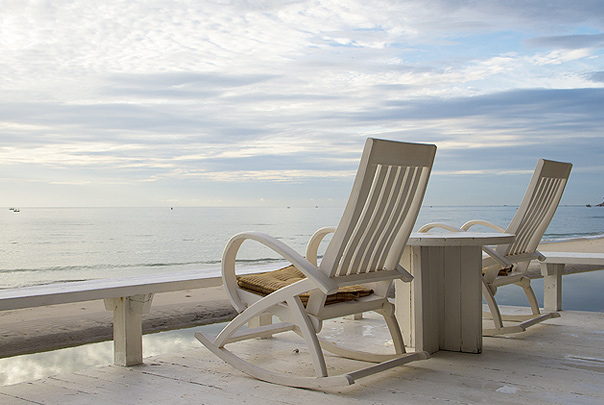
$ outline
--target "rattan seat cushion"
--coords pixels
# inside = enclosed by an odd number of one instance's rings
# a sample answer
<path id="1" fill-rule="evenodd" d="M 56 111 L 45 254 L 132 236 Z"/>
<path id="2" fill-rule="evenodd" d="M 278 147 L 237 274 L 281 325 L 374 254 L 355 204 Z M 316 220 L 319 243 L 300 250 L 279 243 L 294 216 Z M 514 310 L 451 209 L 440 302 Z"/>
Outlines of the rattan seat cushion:
<path id="1" fill-rule="evenodd" d="M 237 276 L 238 285 L 243 289 L 257 294 L 265 296 L 280 289 L 303 279 L 307 277 L 295 266 L 291 265 L 277 270 L 262 273 Z M 331 304 L 340 302 L 351 301 L 361 297 L 367 296 L 372 294 L 374 290 L 358 285 L 340 287 L 336 293 L 328 295 L 326 299 L 326 304 Z M 305 305 L 310 297 L 310 292 L 300 295 L 301 300 Z"/>

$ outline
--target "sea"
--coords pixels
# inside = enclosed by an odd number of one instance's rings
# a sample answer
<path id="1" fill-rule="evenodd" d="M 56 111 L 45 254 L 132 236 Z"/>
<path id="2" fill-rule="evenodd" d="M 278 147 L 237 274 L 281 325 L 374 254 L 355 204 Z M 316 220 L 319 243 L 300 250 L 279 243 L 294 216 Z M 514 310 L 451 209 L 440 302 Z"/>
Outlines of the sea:
<path id="1" fill-rule="evenodd" d="M 314 207 L 175 207 L 131 208 L 25 208 L 0 210 L 0 288 L 8 288 L 104 278 L 122 277 L 188 270 L 198 270 L 201 276 L 219 276 L 221 258 L 224 247 L 231 236 L 242 231 L 260 231 L 276 237 L 303 255 L 308 238 L 320 227 L 337 225 L 343 207 Z M 544 241 L 554 241 L 604 237 L 604 207 L 560 206 L 544 236 Z M 459 226 L 469 219 L 483 219 L 506 227 L 517 210 L 517 206 L 422 206 L 415 229 L 428 222 L 442 222 Z M 257 242 L 245 242 L 238 255 L 238 266 L 243 270 L 282 264 L 282 257 Z M 604 311 L 604 304 L 597 300 L 596 304 L 580 305 L 578 309 Z"/>
<path id="2" fill-rule="evenodd" d="M 197 270 L 203 277 L 219 276 L 222 251 L 229 238 L 238 232 L 256 230 L 273 235 L 303 254 L 309 237 L 320 227 L 337 225 L 342 207 L 211 207 L 117 208 L 25 208 L 0 210 L 0 288 L 7 288 L 103 278 L 120 277 L 189 270 Z M 112 342 L 102 342 L 53 351 L 0 359 L 0 384 L 5 385 L 111 364 L 113 356 Z M 604 237 L 604 207 L 560 206 L 544 236 L 545 241 L 556 241 Z M 458 226 L 470 219 L 484 219 L 504 227 L 509 223 L 517 208 L 513 206 L 423 206 L 414 230 L 428 222 L 443 222 Z M 565 276 L 563 280 L 563 309 L 604 312 L 604 270 Z M 143 357 L 186 350 L 200 346 L 192 335 L 197 329 L 216 335 L 224 325 L 216 324 L 143 336 Z M 278 255 L 256 243 L 245 242 L 238 256 L 238 267 L 242 271 L 284 264 Z M 500 305 L 528 305 L 520 288 L 509 286 L 499 290 L 496 297 Z M 543 305 L 543 280 L 533 280 L 532 284 L 539 301 Z"/>
<path id="3" fill-rule="evenodd" d="M 27 208 L 2 210 L 0 216 L 0 288 L 6 288 L 75 281 L 197 269 L 203 275 L 218 276 L 222 253 L 225 245 L 231 236 L 242 231 L 261 231 L 276 237 L 302 254 L 309 238 L 320 227 L 337 225 L 342 209 L 333 207 L 176 207 L 161 208 Z M 575 238 L 604 236 L 604 208 L 594 207 L 561 206 L 558 210 L 545 235 L 544 240 L 567 240 Z M 471 206 L 457 207 L 423 206 L 415 228 L 429 222 L 443 222 L 458 226 L 470 218 L 485 219 L 505 227 L 515 213 L 517 206 Z M 238 256 L 240 266 L 260 266 L 281 261 L 279 255 L 255 242 L 246 242 Z"/>

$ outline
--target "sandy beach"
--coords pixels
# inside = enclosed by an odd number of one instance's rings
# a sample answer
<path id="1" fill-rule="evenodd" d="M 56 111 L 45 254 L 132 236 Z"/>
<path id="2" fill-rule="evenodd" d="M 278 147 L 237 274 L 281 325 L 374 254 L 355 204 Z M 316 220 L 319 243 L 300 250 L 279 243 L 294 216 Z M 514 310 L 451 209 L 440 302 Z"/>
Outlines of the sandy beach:
<path id="1" fill-rule="evenodd" d="M 0 312 L 0 358 L 51 350 L 112 339 L 112 313 L 106 310 L 102 301 L 90 301 L 78 303 Z M 233 319 L 235 313 L 220 286 L 201 289 L 158 294 L 154 298 L 150 313 L 143 316 L 143 332 L 149 333 L 186 328 Z M 551 251 L 597 252 L 604 253 L 604 238 L 596 239 L 580 239 L 569 241 L 542 244 L 539 249 L 544 252 Z M 584 271 L 580 266 L 568 266 L 568 273 Z M 540 276 L 538 271 L 531 273 L 536 277 Z"/>

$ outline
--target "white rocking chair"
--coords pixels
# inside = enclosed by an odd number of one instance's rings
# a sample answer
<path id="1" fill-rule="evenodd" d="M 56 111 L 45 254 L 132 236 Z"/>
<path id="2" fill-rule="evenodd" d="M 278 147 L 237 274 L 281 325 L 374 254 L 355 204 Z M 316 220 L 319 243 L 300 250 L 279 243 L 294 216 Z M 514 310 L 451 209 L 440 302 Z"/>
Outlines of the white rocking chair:
<path id="1" fill-rule="evenodd" d="M 295 387 L 316 388 L 353 384 L 356 379 L 397 366 L 430 357 L 427 352 L 406 353 L 402 336 L 394 314 L 394 306 L 387 297 L 394 278 L 410 282 L 413 277 L 399 265 L 400 258 L 418 214 L 426 188 L 436 150 L 435 145 L 427 145 L 368 139 L 364 149 L 350 198 L 337 228 L 322 228 L 313 235 L 308 244 L 305 258 L 280 241 L 268 235 L 257 232 L 246 232 L 235 235 L 227 244 L 222 258 L 222 276 L 225 289 L 239 315 L 227 325 L 217 337 L 212 339 L 196 332 L 196 337 L 210 350 L 226 362 L 249 375 L 268 382 Z M 265 336 L 292 330 L 304 339 L 311 356 L 316 376 L 302 376 L 273 372 L 244 360 L 225 348 L 228 343 L 251 338 Z M 378 354 L 354 350 L 335 345 L 318 337 L 323 320 L 366 312 L 375 311 L 384 317 L 393 341 L 395 354 Z M 236 253 L 244 241 L 249 239 L 262 243 L 278 253 L 293 265 L 288 268 L 259 275 L 235 276 Z M 377 364 L 342 375 L 328 376 L 323 349 L 343 357 Z M 282 322 L 238 331 L 249 321 L 265 314 L 276 315 Z M 317 252 L 321 239 L 333 232 L 333 236 L 320 263 L 317 267 Z M 272 279 L 272 284 L 263 286 L 264 278 Z M 258 340 L 258 344 L 266 344 L 266 340 Z"/>
<path id="2" fill-rule="evenodd" d="M 465 231 L 476 225 L 483 225 L 500 232 L 516 234 L 515 242 L 507 245 L 500 245 L 495 248 L 483 247 L 483 251 L 487 254 L 483 260 L 483 296 L 488 305 L 490 313 L 485 313 L 486 317 L 492 319 L 495 328 L 483 328 L 483 336 L 492 336 L 525 331 L 527 327 L 551 318 L 560 316 L 558 312 L 541 313 L 535 295 L 525 274 L 530 262 L 534 259 L 544 260 L 545 256 L 536 250 L 558 206 L 572 168 L 572 164 L 540 159 L 534 172 L 522 202 L 506 230 L 485 220 L 470 220 L 459 228 L 440 223 L 429 223 L 420 228 L 418 232 L 426 232 L 434 228 L 441 228 L 456 232 Z M 495 299 L 497 287 L 513 284 L 521 286 L 528 299 L 533 314 L 527 315 L 502 315 Z M 503 321 L 520 322 L 514 325 L 504 326 Z"/>

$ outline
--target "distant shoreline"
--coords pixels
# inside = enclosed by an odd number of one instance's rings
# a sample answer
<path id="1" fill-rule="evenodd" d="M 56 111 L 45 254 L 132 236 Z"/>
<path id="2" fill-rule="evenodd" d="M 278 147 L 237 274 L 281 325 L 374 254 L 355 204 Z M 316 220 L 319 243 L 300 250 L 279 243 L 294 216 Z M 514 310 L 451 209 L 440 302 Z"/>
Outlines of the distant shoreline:
<path id="1" fill-rule="evenodd" d="M 564 238 L 548 240 L 544 240 L 540 243 L 543 245 L 546 245 L 558 243 L 563 243 L 577 241 L 584 241 L 591 240 L 604 239 L 604 232 L 603 234 L 599 234 L 591 236 L 583 236 Z"/>

